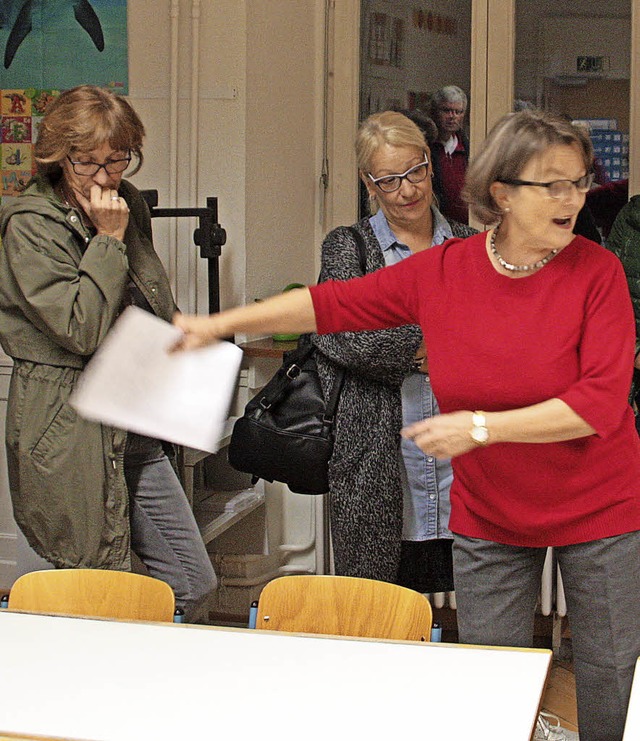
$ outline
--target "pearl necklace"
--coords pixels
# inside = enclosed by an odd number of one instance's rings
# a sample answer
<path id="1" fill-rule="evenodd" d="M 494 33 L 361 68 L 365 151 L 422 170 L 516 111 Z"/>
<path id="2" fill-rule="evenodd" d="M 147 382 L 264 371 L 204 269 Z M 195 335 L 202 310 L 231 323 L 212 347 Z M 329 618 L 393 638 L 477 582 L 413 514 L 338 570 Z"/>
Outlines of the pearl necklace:
<path id="1" fill-rule="evenodd" d="M 525 272 L 535 270 L 543 267 L 547 264 L 557 255 L 559 251 L 557 248 L 550 251 L 548 255 L 532 264 L 524 265 L 515 265 L 506 261 L 498 252 L 495 245 L 499 224 L 495 227 L 490 240 L 490 248 L 492 253 L 500 265 L 500 266 L 509 271 L 514 272 Z"/>

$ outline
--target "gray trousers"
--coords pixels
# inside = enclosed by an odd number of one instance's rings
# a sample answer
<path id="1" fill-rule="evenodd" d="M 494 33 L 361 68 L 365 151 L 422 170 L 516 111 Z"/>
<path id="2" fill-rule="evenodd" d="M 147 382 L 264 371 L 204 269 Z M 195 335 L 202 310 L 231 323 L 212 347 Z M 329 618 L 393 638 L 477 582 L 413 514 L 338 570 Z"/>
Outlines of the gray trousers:
<path id="1" fill-rule="evenodd" d="M 197 619 L 208 597 L 217 585 L 217 579 L 194 517 L 176 473 L 159 443 L 139 436 L 131 435 L 125 459 L 125 475 L 130 496 L 131 547 L 150 575 L 168 583 L 173 589 L 176 599 L 176 606 L 184 610 L 186 621 Z M 17 541 L 17 575 L 40 569 L 53 568 L 52 564 L 38 556 L 30 547 L 20 530 Z"/>
<path id="2" fill-rule="evenodd" d="M 581 741 L 621 741 L 623 733 L 635 663 L 640 653 L 640 531 L 623 535 L 554 549 L 561 570 L 571 630 L 577 693 L 579 732 Z M 516 547 L 455 535 L 453 553 L 459 636 L 461 643 L 532 647 L 534 618 L 546 548 Z"/>

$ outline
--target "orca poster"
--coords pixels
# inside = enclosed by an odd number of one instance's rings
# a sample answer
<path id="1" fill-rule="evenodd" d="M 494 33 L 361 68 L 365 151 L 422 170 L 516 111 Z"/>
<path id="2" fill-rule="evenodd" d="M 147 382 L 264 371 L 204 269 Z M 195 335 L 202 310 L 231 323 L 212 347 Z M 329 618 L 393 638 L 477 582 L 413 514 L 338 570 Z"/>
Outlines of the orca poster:
<path id="1" fill-rule="evenodd" d="M 128 93 L 127 41 L 127 0 L 0 0 L 0 90 L 62 90 L 82 84 L 96 84 L 124 94 Z"/>

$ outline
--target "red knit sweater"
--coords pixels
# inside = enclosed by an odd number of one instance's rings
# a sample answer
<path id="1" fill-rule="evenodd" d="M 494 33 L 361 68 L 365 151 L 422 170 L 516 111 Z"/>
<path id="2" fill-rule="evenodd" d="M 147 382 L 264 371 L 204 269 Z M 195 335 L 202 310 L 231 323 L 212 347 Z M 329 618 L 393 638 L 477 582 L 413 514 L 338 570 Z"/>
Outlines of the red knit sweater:
<path id="1" fill-rule="evenodd" d="M 453 460 L 451 530 L 461 534 L 514 545 L 533 546 L 564 545 L 597 539 L 640 529 L 640 445 L 628 399 L 634 353 L 635 325 L 624 272 L 618 259 L 599 245 L 578 236 L 544 268 L 525 278 L 513 279 L 495 272 L 485 249 L 486 233 L 463 240 L 455 239 L 359 279 L 345 282 L 326 282 L 311 289 L 319 333 L 382 328 L 418 322 L 425 337 L 432 383 L 442 413 L 458 410 L 502 411 L 526 406 L 559 397 L 598 432 L 594 435 L 560 443 L 499 443 L 475 449 Z"/>

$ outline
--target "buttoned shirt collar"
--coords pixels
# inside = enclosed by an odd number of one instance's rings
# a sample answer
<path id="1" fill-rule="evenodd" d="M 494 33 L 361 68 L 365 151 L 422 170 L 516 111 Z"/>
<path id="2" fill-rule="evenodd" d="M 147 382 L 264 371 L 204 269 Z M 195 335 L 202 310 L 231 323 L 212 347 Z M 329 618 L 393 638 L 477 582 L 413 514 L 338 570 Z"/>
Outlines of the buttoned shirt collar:
<path id="1" fill-rule="evenodd" d="M 382 210 L 379 210 L 374 216 L 370 217 L 370 223 L 376 237 L 383 251 L 383 253 L 393 248 L 401 247 L 408 248 L 397 240 Z M 453 233 L 449 224 L 445 218 L 433 204 L 431 207 L 433 218 L 433 236 L 432 245 L 440 244 L 448 239 L 453 237 Z"/>

